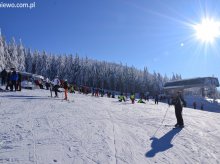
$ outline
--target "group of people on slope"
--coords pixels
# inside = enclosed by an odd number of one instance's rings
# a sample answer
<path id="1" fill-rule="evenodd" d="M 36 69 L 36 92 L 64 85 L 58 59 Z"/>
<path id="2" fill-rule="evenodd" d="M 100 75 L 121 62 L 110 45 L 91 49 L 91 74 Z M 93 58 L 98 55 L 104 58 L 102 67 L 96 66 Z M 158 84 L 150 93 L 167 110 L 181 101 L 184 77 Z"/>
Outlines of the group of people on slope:
<path id="1" fill-rule="evenodd" d="M 68 92 L 69 86 L 66 78 L 65 80 L 62 84 L 58 76 L 56 76 L 52 82 L 49 82 L 49 80 L 47 77 L 46 82 L 46 86 L 48 90 L 50 84 L 50 88 L 51 94 L 53 89 L 55 93 L 55 97 L 58 97 L 59 88 L 61 87 L 64 88 L 64 100 L 68 100 Z M 52 97 L 52 94 L 51 95 Z"/>
<path id="2" fill-rule="evenodd" d="M 144 101 L 149 101 L 149 95 L 145 96 L 144 94 L 140 94 L 140 99 L 136 102 L 139 103 L 147 103 Z M 125 102 L 128 96 L 127 95 L 126 93 L 125 97 L 123 93 L 122 93 L 118 96 L 119 102 L 125 101 L 123 102 Z M 135 102 L 135 94 L 132 92 L 130 95 L 130 99 L 133 105 Z M 158 95 L 156 95 L 154 96 L 155 102 L 155 104 L 158 104 L 159 100 Z"/>
<path id="3" fill-rule="evenodd" d="M 10 91 L 21 91 L 21 74 L 18 72 L 16 72 L 15 68 L 11 68 L 10 72 L 7 72 L 5 68 L 1 73 L 1 83 L 2 87 L 4 85 L 6 85 L 6 88 L 4 89 L 9 90 L 10 88 Z"/>
<path id="4" fill-rule="evenodd" d="M 197 104 L 195 100 L 193 103 L 193 108 L 196 109 L 197 109 Z M 201 102 L 200 107 L 201 110 L 205 109 L 204 108 L 204 104 L 205 103 Z"/>
<path id="5" fill-rule="evenodd" d="M 186 102 L 183 98 L 181 94 L 181 92 L 176 92 L 172 97 L 172 99 L 169 105 L 174 105 L 175 110 L 175 114 L 177 122 L 175 125 L 175 127 L 183 128 L 184 127 L 184 123 L 182 115 L 183 106 L 184 107 L 186 106 Z M 125 97 L 122 92 L 118 97 L 119 101 L 120 102 L 124 101 L 124 102 L 126 101 L 126 97 Z M 133 105 L 135 101 L 135 95 L 136 94 L 132 93 L 131 92 L 130 99 L 132 103 Z M 158 103 L 159 100 L 157 94 L 155 97 L 154 95 L 155 103 L 155 104 L 159 104 Z M 142 96 L 138 101 L 138 103 L 145 103 L 142 98 Z"/>
<path id="6" fill-rule="evenodd" d="M 6 85 L 6 90 L 10 90 L 8 88 L 9 86 L 11 91 L 15 90 L 16 91 L 21 91 L 21 74 L 16 72 L 15 68 L 12 68 L 10 72 L 8 72 L 4 69 L 1 73 L 1 79 L 2 79 L 1 83 L 2 85 Z M 56 76 L 54 80 L 51 82 L 47 77 L 46 82 L 46 88 L 49 89 L 50 87 L 51 92 L 51 94 L 53 89 L 55 93 L 55 97 L 58 97 L 59 88 L 61 87 L 64 88 L 64 96 L 65 94 L 64 100 L 68 100 L 68 91 L 70 88 L 70 92 L 75 93 L 74 88 L 74 86 L 69 86 L 67 80 L 67 78 L 62 84 L 58 76 Z M 186 103 L 180 93 L 181 92 L 177 92 L 172 98 L 171 105 L 174 105 L 175 109 L 175 114 L 177 121 L 175 127 L 180 127 L 180 128 L 184 127 L 184 122 L 182 117 L 182 113 L 183 107 L 184 105 L 185 107 Z M 104 94 L 104 89 L 100 90 L 96 89 L 96 91 L 93 87 L 92 94 L 93 95 L 98 96 L 98 94 L 101 94 L 102 98 Z M 118 97 L 118 98 L 120 102 L 124 101 L 125 103 L 126 99 L 122 92 Z M 131 92 L 130 99 L 133 105 L 135 101 L 135 94 Z M 145 103 L 142 99 L 144 98 L 142 96 L 137 103 Z M 158 97 L 157 95 L 153 98 L 155 98 L 155 104 L 158 104 Z M 109 93 L 106 95 L 110 97 L 110 94 Z M 149 100 L 149 97 L 145 99 Z"/>

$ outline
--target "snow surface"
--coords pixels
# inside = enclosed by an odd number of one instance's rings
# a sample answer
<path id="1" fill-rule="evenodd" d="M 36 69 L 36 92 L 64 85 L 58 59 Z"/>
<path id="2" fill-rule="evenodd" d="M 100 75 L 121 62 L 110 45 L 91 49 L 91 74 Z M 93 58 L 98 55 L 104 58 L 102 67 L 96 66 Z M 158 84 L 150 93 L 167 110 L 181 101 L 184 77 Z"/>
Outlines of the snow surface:
<path id="1" fill-rule="evenodd" d="M 63 164 L 91 164 L 95 163 L 106 164 L 122 164 L 126 163 L 133 164 L 159 163 L 188 164 L 204 163 L 215 164 L 220 164 L 220 112 L 194 110 L 184 107 L 183 114 L 184 121 L 186 126 L 182 129 L 172 129 L 172 125 L 176 123 L 174 111 L 174 107 L 163 103 L 156 105 L 151 100 L 145 104 L 132 104 L 128 101 L 124 103 L 119 103 L 116 99 L 87 96 L 80 94 L 69 94 L 70 102 L 63 101 L 61 92 L 59 99 L 47 97 L 50 95 L 49 91 L 43 90 L 23 90 L 20 92 L 0 92 L 0 163 L 13 164 L 17 163 L 26 164 L 32 163 L 39 164 L 52 164 L 56 163 Z"/>

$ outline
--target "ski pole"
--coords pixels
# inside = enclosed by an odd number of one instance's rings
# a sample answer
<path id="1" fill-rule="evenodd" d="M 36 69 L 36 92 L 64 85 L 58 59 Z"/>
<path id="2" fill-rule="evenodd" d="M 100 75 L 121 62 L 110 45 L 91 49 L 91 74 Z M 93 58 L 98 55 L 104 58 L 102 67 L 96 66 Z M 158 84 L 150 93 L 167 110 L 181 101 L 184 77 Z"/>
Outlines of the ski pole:
<path id="1" fill-rule="evenodd" d="M 162 126 L 167 114 L 169 107 L 170 106 L 168 106 L 165 113 L 163 118 L 161 122 L 161 124 L 157 129 L 153 135 L 152 138 L 155 137 L 156 134 L 161 127 Z"/>

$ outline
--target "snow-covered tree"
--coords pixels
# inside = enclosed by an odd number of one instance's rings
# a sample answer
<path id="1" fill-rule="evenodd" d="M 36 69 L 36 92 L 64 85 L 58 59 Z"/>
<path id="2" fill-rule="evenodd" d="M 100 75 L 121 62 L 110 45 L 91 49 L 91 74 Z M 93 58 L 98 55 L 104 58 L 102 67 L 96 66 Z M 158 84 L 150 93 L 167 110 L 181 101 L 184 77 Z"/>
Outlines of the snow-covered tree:
<path id="1" fill-rule="evenodd" d="M 3 38 L 0 33 L 0 70 L 1 72 L 4 68 L 5 69 L 6 65 L 5 54 L 4 56 L 5 50 L 4 45 L 3 41 L 4 42 Z"/>
<path id="2" fill-rule="evenodd" d="M 21 42 L 21 40 L 17 46 L 14 37 L 8 46 L 4 38 L 0 35 L 0 70 L 5 67 L 9 69 L 12 67 L 14 67 L 22 71 L 24 70 L 28 72 L 42 75 L 48 77 L 52 80 L 57 75 L 63 79 L 67 79 L 70 83 L 80 85 L 85 85 L 91 87 L 98 87 L 106 89 L 129 93 L 134 92 L 144 93 L 149 92 L 152 94 L 156 94 L 160 93 L 165 82 L 169 81 L 169 79 L 166 75 L 164 76 L 156 72 L 152 73 L 148 72 L 147 66 L 143 70 L 139 70 L 133 66 L 131 66 L 103 61 L 99 61 L 87 58 L 87 57 L 81 59 L 77 53 L 75 56 L 71 55 L 62 55 L 48 54 L 44 51 L 40 52 L 36 50 L 32 53 L 30 49 L 25 49 Z M 173 73 L 171 80 L 177 80 L 181 79 L 181 75 Z"/>
<path id="3" fill-rule="evenodd" d="M 16 69 L 20 68 L 19 67 L 18 55 L 17 46 L 15 40 L 15 38 L 12 38 L 11 42 L 9 44 L 8 50 L 9 56 L 8 54 L 6 61 L 7 59 L 8 65 L 11 69 L 12 67 Z"/>
<path id="4" fill-rule="evenodd" d="M 25 52 L 26 52 L 25 55 L 25 71 L 31 73 L 32 71 L 32 63 L 33 65 L 32 60 L 33 60 L 32 55 L 31 49 L 26 49 Z"/>
<path id="5" fill-rule="evenodd" d="M 25 71 L 25 51 L 23 46 L 22 43 L 21 38 L 19 44 L 17 47 L 17 58 L 18 62 L 17 60 L 18 63 L 17 70 L 21 71 Z"/>

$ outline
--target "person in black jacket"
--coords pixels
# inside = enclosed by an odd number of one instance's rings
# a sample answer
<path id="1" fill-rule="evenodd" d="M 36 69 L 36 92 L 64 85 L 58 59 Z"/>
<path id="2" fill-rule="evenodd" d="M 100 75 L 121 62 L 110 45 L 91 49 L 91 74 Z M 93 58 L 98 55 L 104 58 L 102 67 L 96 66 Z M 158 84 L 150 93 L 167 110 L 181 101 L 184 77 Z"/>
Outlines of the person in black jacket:
<path id="1" fill-rule="evenodd" d="M 1 84 L 4 85 L 5 85 L 7 76 L 7 71 L 4 69 L 1 73 L 1 77 L 2 79 Z"/>
<path id="2" fill-rule="evenodd" d="M 177 127 L 183 128 L 184 126 L 184 122 L 182 117 L 182 113 L 183 107 L 185 103 L 184 99 L 182 97 L 180 92 L 178 92 L 172 100 L 172 104 L 174 105 L 175 109 L 175 113 L 177 121 L 176 125 L 174 126 Z"/>
<path id="3" fill-rule="evenodd" d="M 155 96 L 155 104 L 158 104 L 159 100 L 159 98 L 157 94 Z"/>
<path id="4" fill-rule="evenodd" d="M 10 71 L 7 75 L 7 79 L 6 90 L 9 90 L 9 86 L 11 88 L 12 83 L 11 82 L 11 73 Z"/>
<path id="5" fill-rule="evenodd" d="M 65 96 L 64 100 L 68 100 L 67 95 L 68 91 L 68 87 L 67 78 L 63 84 L 63 87 L 65 91 Z"/>

